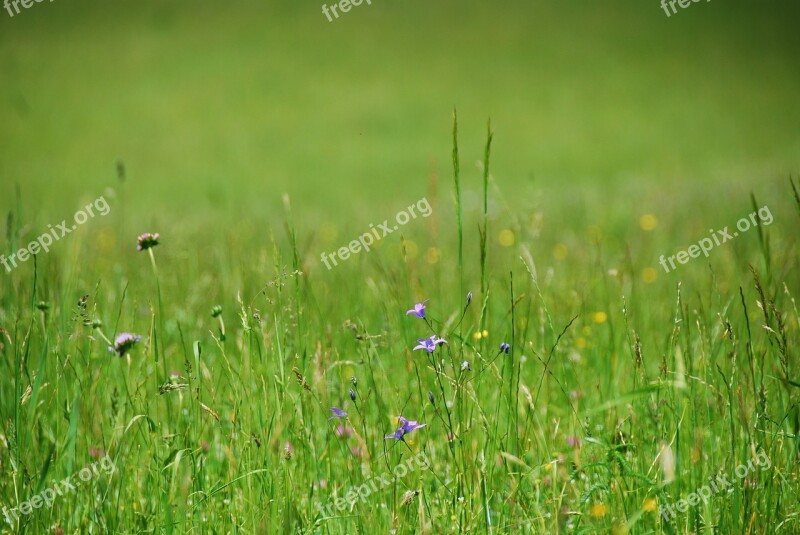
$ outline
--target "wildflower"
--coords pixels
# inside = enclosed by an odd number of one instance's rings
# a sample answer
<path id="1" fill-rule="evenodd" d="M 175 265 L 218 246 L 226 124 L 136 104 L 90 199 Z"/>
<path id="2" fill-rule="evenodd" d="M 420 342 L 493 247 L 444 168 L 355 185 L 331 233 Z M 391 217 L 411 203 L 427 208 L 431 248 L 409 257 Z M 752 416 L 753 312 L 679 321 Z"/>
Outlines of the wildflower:
<path id="1" fill-rule="evenodd" d="M 150 234 L 152 233 L 144 233 L 137 238 L 138 243 L 137 248 L 140 252 L 151 248 L 159 244 L 160 233 Z"/>
<path id="2" fill-rule="evenodd" d="M 416 421 L 411 421 L 399 415 L 398 421 L 403 425 L 392 434 L 386 436 L 385 439 L 393 438 L 396 440 L 404 440 L 404 436 L 410 433 L 415 430 L 426 426 L 426 424 L 420 424 Z"/>
<path id="3" fill-rule="evenodd" d="M 482 338 L 487 338 L 489 335 L 489 331 L 484 329 L 483 331 L 476 331 L 474 334 L 473 332 L 473 336 L 476 340 L 480 340 Z"/>
<path id="4" fill-rule="evenodd" d="M 336 419 L 336 418 L 343 419 L 348 417 L 348 413 L 345 411 L 341 409 L 334 407 L 333 407 L 329 410 L 335 415 L 331 417 L 330 416 L 329 420 Z"/>
<path id="5" fill-rule="evenodd" d="M 141 340 L 141 336 L 130 333 L 122 333 L 115 338 L 114 345 L 108 347 L 109 351 L 116 354 L 121 357 L 125 355 L 133 346 Z"/>
<path id="6" fill-rule="evenodd" d="M 464 371 L 472 371 L 470 364 L 468 361 L 464 361 L 461 365 L 461 370 Z"/>
<path id="7" fill-rule="evenodd" d="M 363 455 L 363 451 L 360 447 L 356 446 L 355 446 L 351 448 L 351 452 L 355 458 L 361 458 Z"/>
<path id="8" fill-rule="evenodd" d="M 413 348 L 415 350 L 420 349 L 424 349 L 430 353 L 434 352 L 437 345 L 442 344 L 447 344 L 447 341 L 433 334 L 430 338 L 423 338 L 418 340 L 418 345 Z"/>
<path id="9" fill-rule="evenodd" d="M 428 391 L 428 398 L 431 404 L 434 405 L 435 405 L 435 399 L 433 393 L 430 391 Z"/>
<path id="10" fill-rule="evenodd" d="M 414 315 L 420 318 L 425 318 L 425 310 L 426 308 L 425 303 L 427 300 L 423 301 L 423 302 L 415 304 L 414 308 L 407 311 L 405 315 Z"/>
<path id="11" fill-rule="evenodd" d="M 89 454 L 91 458 L 96 460 L 106 456 L 106 452 L 103 448 L 99 448 L 91 447 L 89 450 Z"/>
<path id="12" fill-rule="evenodd" d="M 286 441 L 285 444 L 283 454 L 284 452 L 284 458 L 287 460 L 291 460 L 292 456 L 293 456 L 294 450 L 293 446 L 290 441 Z"/>
<path id="13" fill-rule="evenodd" d="M 597 518 L 601 518 L 606 515 L 607 509 L 606 505 L 601 502 L 592 504 L 590 508 L 589 512 L 592 517 Z"/>
<path id="14" fill-rule="evenodd" d="M 355 401 L 356 399 L 356 395 L 355 391 L 351 388 L 350 390 L 349 388 L 349 394 L 352 401 Z"/>
<path id="15" fill-rule="evenodd" d="M 573 436 L 568 436 L 566 439 L 568 445 L 574 449 L 579 449 L 581 446 L 581 442 L 580 438 Z"/>
<path id="16" fill-rule="evenodd" d="M 502 229 L 498 235 L 498 242 L 504 247 L 509 247 L 515 244 L 515 236 L 513 231 L 509 229 Z"/>
<path id="17" fill-rule="evenodd" d="M 499 348 L 501 352 L 506 352 L 504 353 L 509 354 L 510 348 L 511 347 L 509 343 L 504 342 L 500 344 L 500 348 Z"/>
<path id="18" fill-rule="evenodd" d="M 641 228 L 646 231 L 651 231 L 656 228 L 657 224 L 657 219 L 654 215 L 650 214 L 645 214 L 640 217 L 639 223 Z"/>
<path id="19" fill-rule="evenodd" d="M 337 426 L 335 432 L 338 438 L 349 438 L 352 434 L 352 430 L 350 427 L 346 426 Z"/>

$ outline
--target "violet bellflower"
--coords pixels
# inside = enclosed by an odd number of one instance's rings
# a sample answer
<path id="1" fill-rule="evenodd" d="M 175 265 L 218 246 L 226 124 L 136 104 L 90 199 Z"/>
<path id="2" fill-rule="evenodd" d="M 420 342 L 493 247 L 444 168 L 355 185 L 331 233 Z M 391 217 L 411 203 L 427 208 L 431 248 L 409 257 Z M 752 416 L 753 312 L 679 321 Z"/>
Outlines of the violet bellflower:
<path id="1" fill-rule="evenodd" d="M 430 353 L 434 352 L 437 345 L 441 344 L 445 344 L 449 343 L 446 340 L 435 335 L 433 335 L 428 338 L 422 338 L 418 340 L 418 345 L 413 348 L 415 350 L 424 349 Z"/>
<path id="2" fill-rule="evenodd" d="M 348 417 L 348 413 L 345 411 L 336 407 L 331 407 L 330 410 L 332 412 L 334 416 L 333 416 L 328 419 L 329 421 L 335 419 L 343 419 Z"/>
<path id="3" fill-rule="evenodd" d="M 391 434 L 386 436 L 385 439 L 394 439 L 400 441 L 404 441 L 404 436 L 410 433 L 415 430 L 426 426 L 426 424 L 420 424 L 416 421 L 407 420 L 407 419 L 399 415 L 398 419 L 401 426 L 395 432 Z"/>
<path id="4" fill-rule="evenodd" d="M 425 318 L 425 314 L 426 304 L 427 300 L 423 301 L 423 302 L 415 304 L 414 308 L 407 311 L 405 315 L 414 315 L 420 318 Z"/>

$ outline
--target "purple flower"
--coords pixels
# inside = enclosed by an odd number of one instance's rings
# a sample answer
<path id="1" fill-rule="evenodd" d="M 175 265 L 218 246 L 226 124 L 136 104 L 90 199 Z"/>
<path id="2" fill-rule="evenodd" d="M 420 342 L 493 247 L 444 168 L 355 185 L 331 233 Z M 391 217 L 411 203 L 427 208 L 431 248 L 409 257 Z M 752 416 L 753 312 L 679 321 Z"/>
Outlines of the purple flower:
<path id="1" fill-rule="evenodd" d="M 341 409 L 334 407 L 333 407 L 329 410 L 335 415 L 331 417 L 330 416 L 329 420 L 335 419 L 336 418 L 343 419 L 348 417 L 348 413 L 345 411 Z"/>
<path id="2" fill-rule="evenodd" d="M 504 342 L 500 344 L 500 352 L 504 352 L 507 354 L 509 353 L 510 349 L 510 344 Z"/>
<path id="3" fill-rule="evenodd" d="M 122 333 L 116 337 L 113 346 L 108 347 L 109 352 L 114 353 L 121 357 L 125 355 L 133 346 L 141 340 L 141 336 L 130 333 Z"/>
<path id="4" fill-rule="evenodd" d="M 423 302 L 415 304 L 414 308 L 407 311 L 406 315 L 414 315 L 420 318 L 425 318 L 425 314 L 426 304 L 427 300 L 423 301 Z"/>
<path id="5" fill-rule="evenodd" d="M 430 338 L 423 338 L 418 340 L 418 345 L 413 348 L 415 350 L 420 349 L 424 349 L 430 353 L 434 352 L 437 345 L 442 344 L 447 344 L 447 341 L 433 334 Z"/>
<path id="6" fill-rule="evenodd" d="M 137 248 L 139 251 L 143 251 L 155 246 L 159 244 L 160 233 L 150 234 L 152 233 L 144 233 L 137 238 L 138 243 Z"/>
<path id="7" fill-rule="evenodd" d="M 401 427 L 391 434 L 386 436 L 385 439 L 389 439 L 392 438 L 396 440 L 404 440 L 404 436 L 410 433 L 415 430 L 426 426 L 426 424 L 420 424 L 416 421 L 411 421 L 399 415 L 398 419 L 401 424 Z"/>

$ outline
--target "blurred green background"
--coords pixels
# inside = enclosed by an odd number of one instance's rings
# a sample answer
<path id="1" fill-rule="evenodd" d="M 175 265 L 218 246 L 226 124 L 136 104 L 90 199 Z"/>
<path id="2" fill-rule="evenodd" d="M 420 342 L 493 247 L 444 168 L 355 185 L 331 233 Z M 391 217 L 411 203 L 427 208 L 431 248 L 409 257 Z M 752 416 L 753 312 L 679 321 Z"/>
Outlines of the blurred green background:
<path id="1" fill-rule="evenodd" d="M 800 161 L 800 39 L 798 2 L 700 2 L 668 18 L 657 1 L 583 2 L 440 2 L 373 0 L 328 23 L 318 2 L 99 2 L 59 0 L 37 3 L 12 18 L 0 11 L 0 208 L 5 214 L 13 205 L 14 183 L 20 183 L 27 218 L 44 224 L 66 216 L 116 183 L 115 161 L 125 161 L 131 218 L 155 224 L 180 217 L 187 221 L 224 225 L 246 217 L 269 218 L 281 207 L 281 193 L 289 192 L 298 219 L 311 225 L 320 220 L 379 221 L 426 194 L 435 183 L 449 196 L 451 110 L 459 110 L 465 189 L 478 189 L 486 122 L 490 116 L 496 133 L 491 172 L 512 207 L 525 209 L 535 202 L 586 210 L 602 209 L 612 202 L 628 209 L 662 205 L 667 198 L 707 193 L 711 199 L 779 184 L 782 197 L 787 177 Z"/>
<path id="2" fill-rule="evenodd" d="M 44 0 L 12 17 L 0 10 L 0 218 L 12 213 L 0 254 L 10 254 L 103 194 L 112 208 L 109 216 L 91 220 L 36 259 L 0 277 L 0 335 L 15 330 L 15 361 L 7 354 L 1 419 L 8 422 L 28 384 L 20 375 L 22 346 L 43 364 L 60 363 L 40 375 L 47 395 L 27 406 L 31 430 L 13 429 L 25 469 L 39 474 L 49 446 L 67 438 L 66 455 L 109 441 L 131 474 L 118 484 L 127 509 L 107 502 L 105 513 L 112 523 L 170 524 L 190 512 L 185 498 L 205 482 L 187 471 L 167 495 L 161 482 L 175 429 L 188 440 L 224 447 L 230 461 L 209 462 L 210 481 L 228 482 L 257 466 L 277 473 L 286 439 L 298 448 L 295 495 L 271 484 L 245 488 L 233 513 L 213 512 L 211 529 L 230 531 L 240 512 L 256 523 L 297 521 L 278 497 L 302 503 L 315 480 L 349 472 L 349 467 L 318 454 L 333 436 L 322 427 L 329 405 L 347 400 L 348 378 L 357 373 L 363 387 L 384 394 L 392 407 L 370 409 L 372 439 L 383 444 L 385 418 L 404 410 L 414 390 L 412 348 L 420 328 L 402 313 L 416 301 L 430 299 L 431 315 L 453 326 L 468 290 L 477 297 L 462 326 L 482 353 L 504 339 L 518 344 L 521 384 L 542 387 L 538 355 L 553 354 L 564 324 L 577 321 L 560 344 L 549 383 L 523 440 L 531 466 L 545 462 L 577 428 L 557 421 L 571 415 L 566 389 L 578 388 L 587 395 L 578 410 L 610 442 L 630 412 L 641 472 L 652 472 L 662 439 L 679 430 L 678 462 L 702 446 L 708 454 L 674 489 L 675 498 L 696 488 L 706 469 L 746 457 L 719 445 L 730 414 L 716 393 L 736 391 L 741 418 L 773 416 L 788 434 L 793 393 L 784 397 L 777 382 L 768 383 L 771 412 L 765 410 L 753 370 L 752 353 L 765 352 L 759 375 L 778 382 L 774 340 L 761 330 L 744 345 L 744 329 L 759 324 L 751 264 L 785 313 L 799 292 L 797 210 L 788 179 L 800 170 L 800 2 L 700 1 L 668 18 L 657 0 L 506 2 L 371 0 L 329 23 L 318 2 L 261 2 Z M 201 413 L 170 418 L 169 411 L 193 400 L 154 393 L 172 371 L 185 369 L 194 341 L 202 342 L 209 404 L 222 415 L 218 426 Z M 653 377 L 691 376 L 693 414 L 654 426 L 644 417 L 663 405 L 641 398 L 634 413 L 625 395 L 647 380 Z M 665 274 L 657 262 L 752 213 L 751 191 L 758 206 L 770 206 L 774 221 Z M 327 272 L 319 254 L 332 252 L 425 196 L 434 209 L 431 218 L 413 220 L 396 233 Z M 753 510 L 719 501 L 721 529 L 756 510 L 761 519 L 791 509 L 796 457 L 784 452 L 781 467 Z M 88 312 L 112 335 L 127 329 L 145 337 L 126 373 L 75 311 L 82 295 L 91 296 Z M 452 110 L 458 109 L 464 216 L 464 266 L 459 266 L 451 158 Z M 483 155 L 488 118 L 493 129 L 485 291 L 479 261 Z M 538 486 L 528 497 L 497 490 L 514 480 L 497 471 L 494 492 L 512 510 L 527 499 L 556 523 L 562 515 L 560 496 L 538 508 Z M 160 437 L 117 447 L 133 414 L 153 415 Z M 645 496 L 640 480 L 610 500 L 606 522 L 639 509 Z M 86 492 L 81 508 L 55 508 L 51 518 L 68 527 L 102 511 Z M 313 414 L 289 374 L 297 364 L 327 406 Z M 380 380 L 368 379 L 359 352 L 368 350 L 353 326 L 374 334 Z M 161 232 L 156 278 L 135 240 L 142 232 Z M 21 333 L 32 296 L 54 315 L 36 311 L 31 345 Z M 229 330 L 226 345 L 215 344 L 214 305 L 222 305 Z M 88 400 L 76 411 L 81 425 L 65 432 L 67 401 Z M 121 410 L 112 407 L 128 382 L 142 381 Z M 425 416 L 424 378 L 408 410 Z M 389 519 L 370 505 L 377 520 L 369 528 L 388 532 Z M 745 445 L 744 427 L 730 425 L 730 442 Z M 644 368 L 628 357 L 640 334 Z M 750 353 L 751 389 L 744 364 L 726 352 Z M 23 486 L 7 477 L 4 504 Z M 487 381 L 481 403 L 504 395 Z M 723 375 L 717 361 L 743 382 L 744 391 Z M 250 431 L 265 439 L 265 448 L 246 444 Z M 430 434 L 430 443 L 444 450 L 444 434 Z M 674 395 L 675 407 L 690 401 L 686 391 Z M 125 162 L 126 180 L 117 179 L 117 161 Z M 507 309 L 515 296 L 519 307 L 515 321 Z M 464 457 L 478 459 L 477 438 Z M 474 336 L 486 317 L 489 335 Z M 207 510 L 191 506 L 194 523 Z M 68 456 L 56 469 L 71 474 Z M 159 339 L 164 358 L 153 366 Z"/>

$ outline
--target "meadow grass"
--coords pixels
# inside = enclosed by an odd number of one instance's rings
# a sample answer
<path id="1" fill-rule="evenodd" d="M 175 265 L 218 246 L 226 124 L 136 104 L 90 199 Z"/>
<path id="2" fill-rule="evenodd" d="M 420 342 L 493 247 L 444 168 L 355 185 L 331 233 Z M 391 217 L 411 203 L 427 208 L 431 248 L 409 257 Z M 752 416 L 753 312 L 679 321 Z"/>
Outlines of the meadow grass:
<path id="1" fill-rule="evenodd" d="M 290 198 L 284 198 L 284 230 L 273 229 L 271 249 L 248 246 L 259 232 L 244 226 L 204 242 L 176 224 L 162 230 L 159 245 L 137 252 L 135 235 L 121 225 L 126 199 L 120 196 L 109 216 L 65 238 L 62 250 L 42 255 L 6 275 L 1 300 L 3 503 L 14 506 L 108 453 L 117 469 L 13 523 L 19 533 L 76 532 L 344 533 L 485 532 L 577 533 L 792 532 L 797 531 L 798 381 L 795 345 L 798 336 L 796 228 L 800 205 L 789 179 L 781 184 L 786 193 L 768 198 L 774 222 L 758 227 L 667 275 L 659 270 L 656 259 L 706 235 L 703 226 L 726 227 L 764 204 L 760 190 L 723 212 L 727 219 L 703 217 L 699 227 L 683 224 L 674 211 L 630 219 L 626 230 L 577 225 L 544 209 L 527 220 L 523 215 L 488 216 L 489 197 L 501 188 L 490 175 L 491 126 L 477 188 L 485 193 L 480 211 L 464 215 L 457 132 L 453 122 L 454 210 L 436 202 L 433 214 L 329 271 L 316 258 L 321 246 L 298 228 Z M 731 473 L 759 455 L 771 462 L 668 522 L 657 511 L 700 489 L 712 475 Z M 123 331 L 143 337 L 123 357 L 109 352 L 108 345 Z M 396 430 L 398 415 L 426 424 L 398 440 L 384 438 Z M 8 220 L 9 251 L 24 243 L 16 209 Z M 411 348 L 432 333 L 448 340 L 432 353 Z M 360 486 L 394 473 L 402 475 L 358 500 Z M 396 467 L 422 454 L 426 460 L 407 472 Z M 425 319 L 405 313 L 426 298 Z M 346 410 L 347 418 L 331 419 L 331 406 Z"/>
<path id="2" fill-rule="evenodd" d="M 656 2 L 482 3 L 372 0 L 374 5 L 329 24 L 314 4 L 280 2 L 221 5 L 183 0 L 121 4 L 74 0 L 38 3 L 15 18 L 0 17 L 0 151 L 0 198 L 6 258 L 101 194 L 112 208 L 8 273 L 0 266 L 0 503 L 2 532 L 20 533 L 798 533 L 800 427 L 798 358 L 798 139 L 797 3 L 710 2 L 667 20 Z M 320 259 L 424 197 L 434 210 L 328 270 Z M 765 206 L 775 218 L 666 273 L 658 262 Z M 100 472 L 27 514 L 9 512 L 108 457 L 115 471 Z M 730 481 L 666 521 L 658 509 L 676 506 L 720 477 Z M 430 353 L 412 348 L 433 334 L 448 340 Z M 424 424 L 397 441 L 398 416 Z M 137 236 L 160 232 L 159 245 L 138 252 Z M 122 356 L 108 350 L 126 332 L 131 346 Z M 426 318 L 405 314 L 424 300 Z M 736 469 L 754 465 L 741 480 Z"/>

